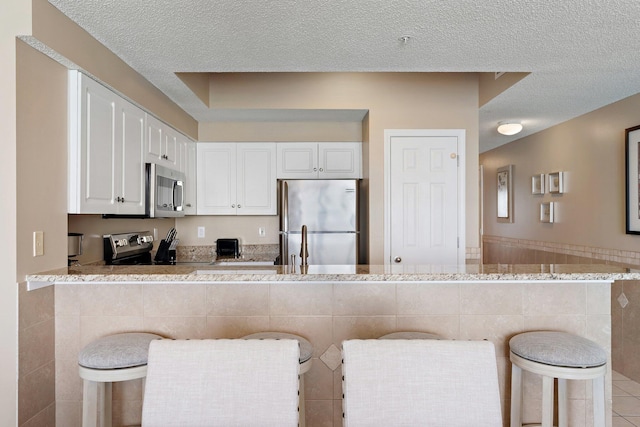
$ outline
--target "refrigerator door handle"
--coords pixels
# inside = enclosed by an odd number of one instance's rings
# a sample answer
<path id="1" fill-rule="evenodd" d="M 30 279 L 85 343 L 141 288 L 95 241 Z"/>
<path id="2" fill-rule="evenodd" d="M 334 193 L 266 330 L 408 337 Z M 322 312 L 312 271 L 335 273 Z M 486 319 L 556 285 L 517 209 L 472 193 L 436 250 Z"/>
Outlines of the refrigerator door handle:
<path id="1" fill-rule="evenodd" d="M 285 232 L 289 232 L 288 217 L 288 185 L 287 181 L 282 181 L 282 195 L 281 193 L 282 198 L 281 215 L 280 217 L 281 221 L 281 225 L 280 230 Z"/>

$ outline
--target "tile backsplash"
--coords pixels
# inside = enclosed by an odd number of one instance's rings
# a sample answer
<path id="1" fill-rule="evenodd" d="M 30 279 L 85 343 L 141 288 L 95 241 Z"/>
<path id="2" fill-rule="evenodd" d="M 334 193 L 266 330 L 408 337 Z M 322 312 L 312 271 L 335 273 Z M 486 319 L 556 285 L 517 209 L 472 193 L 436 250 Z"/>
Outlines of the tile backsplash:
<path id="1" fill-rule="evenodd" d="M 183 246 L 179 245 L 176 249 L 178 262 L 209 262 L 215 260 L 216 256 L 216 245 L 196 246 Z M 279 245 L 275 244 L 256 245 L 244 244 L 241 247 L 241 257 L 254 260 L 262 260 L 266 261 L 275 260 L 279 253 Z"/>

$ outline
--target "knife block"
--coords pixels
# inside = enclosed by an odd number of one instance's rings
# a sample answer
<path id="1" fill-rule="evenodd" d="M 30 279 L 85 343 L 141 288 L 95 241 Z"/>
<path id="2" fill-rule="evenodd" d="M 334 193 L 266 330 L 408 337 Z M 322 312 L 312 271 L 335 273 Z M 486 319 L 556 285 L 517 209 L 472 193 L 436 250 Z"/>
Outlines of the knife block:
<path id="1" fill-rule="evenodd" d="M 162 239 L 158 247 L 154 260 L 156 264 L 176 264 L 176 249 L 170 249 L 171 243 L 166 241 L 165 239 Z"/>

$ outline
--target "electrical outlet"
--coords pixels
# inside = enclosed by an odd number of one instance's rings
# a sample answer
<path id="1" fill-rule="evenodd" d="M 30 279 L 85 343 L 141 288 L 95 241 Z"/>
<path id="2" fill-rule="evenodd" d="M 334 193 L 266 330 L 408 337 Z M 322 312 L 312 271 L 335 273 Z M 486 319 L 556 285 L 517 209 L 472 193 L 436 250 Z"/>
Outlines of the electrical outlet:
<path id="1" fill-rule="evenodd" d="M 43 256 L 44 254 L 44 235 L 43 231 L 35 231 L 33 234 L 33 255 L 34 257 L 39 256 Z"/>
<path id="2" fill-rule="evenodd" d="M 258 235 L 261 237 L 265 237 L 266 235 L 266 231 L 264 227 L 259 227 L 258 231 Z"/>
<path id="3" fill-rule="evenodd" d="M 204 238 L 205 236 L 205 227 L 201 226 L 199 226 L 198 229 L 198 238 Z"/>

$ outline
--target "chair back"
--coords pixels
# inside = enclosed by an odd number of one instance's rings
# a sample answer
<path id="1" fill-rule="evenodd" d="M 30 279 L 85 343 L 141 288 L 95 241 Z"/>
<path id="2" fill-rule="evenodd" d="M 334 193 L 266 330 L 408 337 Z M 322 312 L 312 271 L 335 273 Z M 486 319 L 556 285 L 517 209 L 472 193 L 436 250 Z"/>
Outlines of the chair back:
<path id="1" fill-rule="evenodd" d="M 158 340 L 150 343 L 147 376 L 143 404 L 142 427 L 156 427 L 187 426 L 191 427 L 244 426 L 287 426 L 296 427 L 298 423 L 298 398 L 299 346 L 296 340 L 270 340 L 221 339 L 217 340 Z"/>
<path id="2" fill-rule="evenodd" d="M 502 420 L 495 351 L 493 343 L 486 341 L 414 340 L 349 340 L 343 342 L 343 396 L 344 426 L 352 427 L 367 426 L 393 426 L 502 427 Z"/>

